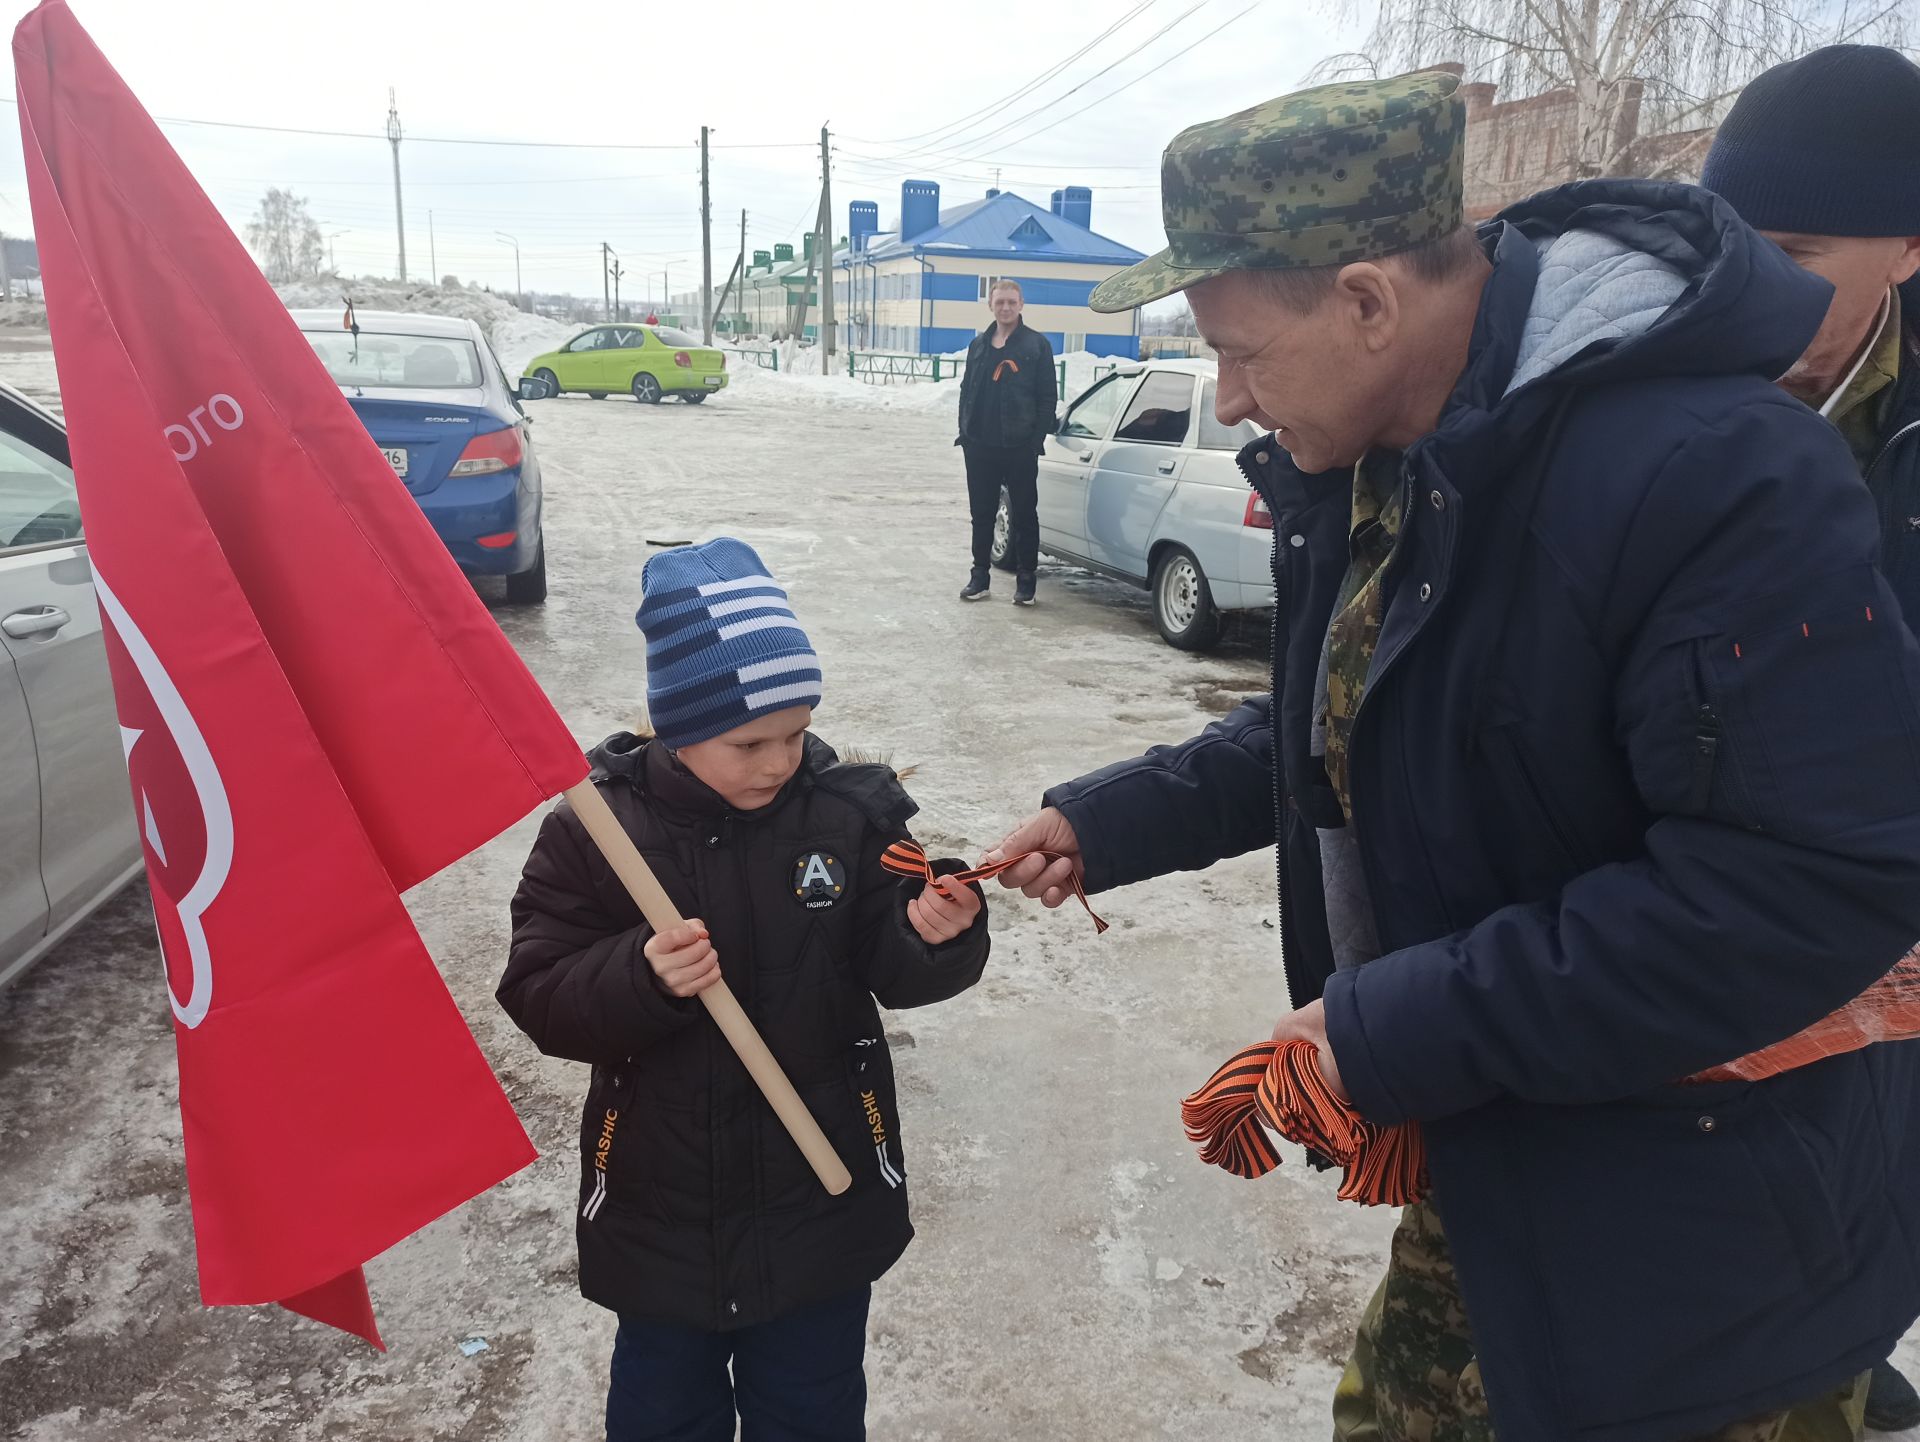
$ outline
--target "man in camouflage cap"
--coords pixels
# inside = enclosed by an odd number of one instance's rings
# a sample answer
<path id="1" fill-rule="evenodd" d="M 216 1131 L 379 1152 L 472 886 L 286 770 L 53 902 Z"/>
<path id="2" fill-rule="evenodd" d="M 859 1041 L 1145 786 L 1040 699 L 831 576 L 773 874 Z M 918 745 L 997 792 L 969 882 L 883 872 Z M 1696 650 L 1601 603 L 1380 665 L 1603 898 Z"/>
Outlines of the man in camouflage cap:
<path id="1" fill-rule="evenodd" d="M 1181 133 L 1164 157 L 1168 249 L 1100 286 L 1093 305 L 1116 310 L 1183 290 L 1219 364 L 1217 418 L 1270 431 L 1239 457 L 1275 528 L 1273 689 L 1191 739 L 1061 785 L 991 855 L 1048 850 L 1002 878 L 1054 906 L 1076 873 L 1095 892 L 1278 844 L 1282 960 L 1293 1007 L 1272 1034 L 1314 1044 L 1329 1085 L 1374 1123 L 1422 1125 L 1432 1196 L 1407 1210 L 1336 1400 L 1336 1435 L 1351 1442 L 1804 1442 L 1847 1434 L 1828 1399 L 1886 1351 L 1920 1313 L 1920 1047 L 1876 1045 L 1752 1080 L 1702 1078 L 1813 1024 L 1872 985 L 1920 935 L 1920 651 L 1876 569 L 1875 514 L 1839 436 L 1772 384 L 1818 332 L 1827 292 L 1701 189 L 1650 181 L 1592 180 L 1533 197 L 1474 232 L 1460 225 L 1464 111 L 1451 74 L 1310 89 Z"/>
<path id="2" fill-rule="evenodd" d="M 1403 252 L 1452 235 L 1462 227 L 1465 116 L 1452 75 L 1427 71 L 1383 82 L 1322 87 L 1182 131 L 1162 156 L 1163 209 L 1169 247 L 1098 285 L 1090 302 L 1094 310 L 1117 313 L 1161 299 L 1229 270 L 1337 266 Z"/>

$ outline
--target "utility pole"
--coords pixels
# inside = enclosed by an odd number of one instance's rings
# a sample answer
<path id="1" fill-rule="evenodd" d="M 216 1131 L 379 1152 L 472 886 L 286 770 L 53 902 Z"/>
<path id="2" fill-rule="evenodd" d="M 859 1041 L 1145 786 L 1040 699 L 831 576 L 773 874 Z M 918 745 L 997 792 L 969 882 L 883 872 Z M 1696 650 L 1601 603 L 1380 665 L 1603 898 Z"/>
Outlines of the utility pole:
<path id="1" fill-rule="evenodd" d="M 730 274 L 717 302 L 714 308 L 717 313 L 724 315 L 727 301 L 733 294 L 736 280 L 740 278 L 741 268 L 741 262 L 737 259 L 735 266 Z M 737 344 L 738 338 L 737 333 L 734 338 Z"/>
<path id="2" fill-rule="evenodd" d="M 398 261 L 399 279 L 404 283 L 407 278 L 406 252 L 401 181 L 400 148 L 403 133 L 400 119 L 398 115 L 394 88 L 389 89 L 390 108 L 387 123 L 387 133 L 392 147 L 398 245 Z"/>
<path id="3" fill-rule="evenodd" d="M 712 276 L 711 216 L 709 180 L 709 127 L 701 126 L 701 218 L 702 240 L 702 317 L 703 345 L 712 346 L 714 334 Z"/>
<path id="4" fill-rule="evenodd" d="M 437 285 L 440 279 L 440 273 L 437 267 L 437 252 L 434 229 L 434 213 L 430 208 L 429 213 L 430 263 L 431 274 L 428 279 L 430 283 Z"/>
<path id="5" fill-rule="evenodd" d="M 0 297 L 10 302 L 12 298 L 10 266 L 6 251 L 6 243 L 4 235 L 0 233 Z"/>
<path id="6" fill-rule="evenodd" d="M 526 310 L 525 295 L 521 283 L 520 253 L 516 237 L 495 231 L 496 239 L 513 247 L 515 253 L 516 273 L 516 288 L 517 303 L 522 310 Z"/>
<path id="7" fill-rule="evenodd" d="M 820 236 L 816 246 L 822 270 L 821 299 L 821 313 L 822 375 L 829 374 L 835 348 L 834 265 L 829 132 L 824 124 L 821 130 L 823 180 L 820 220 Z"/>
<path id="8" fill-rule="evenodd" d="M 745 326 L 744 295 L 746 281 L 747 251 L 746 247 L 747 211 L 743 208 L 741 213 L 740 234 L 740 247 L 738 261 L 741 285 L 740 292 L 735 296 L 736 310 L 734 334 L 737 343 Z"/>
<path id="9" fill-rule="evenodd" d="M 819 260 L 819 245 L 817 240 L 807 256 L 804 281 L 794 307 L 795 314 L 790 325 L 790 333 L 796 352 L 804 339 L 809 309 L 815 292 L 815 278 L 816 266 Z M 816 217 L 816 235 L 822 227 L 819 216 L 824 213 L 825 195 L 823 190 L 819 210 Z M 823 351 L 821 375 L 828 374 Z"/>
<path id="10" fill-rule="evenodd" d="M 613 317 L 610 283 L 611 270 L 609 258 L 611 254 L 609 245 L 603 241 L 603 302 L 606 321 L 611 322 Z"/>
<path id="11" fill-rule="evenodd" d="M 620 302 L 620 280 L 625 271 L 616 253 L 611 268 L 613 307 L 614 313 L 613 317 L 616 321 L 624 318 Z"/>

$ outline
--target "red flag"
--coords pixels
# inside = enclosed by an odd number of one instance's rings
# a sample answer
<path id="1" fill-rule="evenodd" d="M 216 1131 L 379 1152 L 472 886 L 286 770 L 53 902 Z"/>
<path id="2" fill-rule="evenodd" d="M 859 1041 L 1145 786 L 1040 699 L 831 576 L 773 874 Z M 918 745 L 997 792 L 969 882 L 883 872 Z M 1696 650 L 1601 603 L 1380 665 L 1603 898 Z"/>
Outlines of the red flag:
<path id="1" fill-rule="evenodd" d="M 31 199 L 77 482 L 176 1021 L 187 1167 L 205 1302 L 282 1304 L 378 1342 L 360 1263 L 523 1166 L 535 1155 L 397 897 L 585 775 L 580 750 L 370 439 L 248 254 L 61 0 L 47 0 L 15 30 L 17 89 Z"/>

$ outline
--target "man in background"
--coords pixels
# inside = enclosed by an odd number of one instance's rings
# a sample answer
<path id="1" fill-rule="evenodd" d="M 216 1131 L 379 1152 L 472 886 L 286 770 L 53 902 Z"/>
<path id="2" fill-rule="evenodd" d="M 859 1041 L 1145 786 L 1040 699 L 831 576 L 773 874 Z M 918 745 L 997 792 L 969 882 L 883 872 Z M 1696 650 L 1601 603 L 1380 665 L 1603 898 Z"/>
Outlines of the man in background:
<path id="1" fill-rule="evenodd" d="M 1037 461 L 1046 436 L 1053 428 L 1058 397 L 1054 352 L 1045 336 L 1025 326 L 1022 316 L 1024 293 L 1016 280 L 995 281 L 988 295 L 995 321 L 970 344 L 960 397 L 958 445 L 964 452 L 972 526 L 972 570 L 960 598 L 968 602 L 989 597 L 994 535 L 1002 492 L 1006 495 L 1009 514 L 1009 557 L 1016 575 L 1015 605 L 1035 604 L 1037 560 Z"/>

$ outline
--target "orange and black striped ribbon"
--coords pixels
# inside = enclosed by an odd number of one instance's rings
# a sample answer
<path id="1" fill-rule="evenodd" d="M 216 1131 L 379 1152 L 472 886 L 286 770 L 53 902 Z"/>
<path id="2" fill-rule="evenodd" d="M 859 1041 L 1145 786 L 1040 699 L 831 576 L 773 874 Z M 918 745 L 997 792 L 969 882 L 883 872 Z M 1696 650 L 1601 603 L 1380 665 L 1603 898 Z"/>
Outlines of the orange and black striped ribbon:
<path id="1" fill-rule="evenodd" d="M 1050 860 L 1062 859 L 1054 852 L 1027 852 L 984 866 L 937 877 L 924 850 L 910 839 L 892 843 L 882 855 L 882 864 L 887 870 L 904 877 L 922 879 L 930 883 L 936 880 L 950 880 L 965 884 L 995 878 L 1032 856 L 1038 855 Z M 1097 934 L 1105 933 L 1109 925 L 1094 913 L 1077 873 L 1070 873 L 1069 886 L 1095 924 Z"/>
<path id="2" fill-rule="evenodd" d="M 1281 1043 L 1267 1041 L 1242 1049 L 1181 1105 L 1187 1136 L 1199 1146 L 1202 1160 L 1249 1179 L 1264 1176 L 1282 1160 L 1268 1130 L 1339 1163 L 1345 1174 L 1338 1198 L 1368 1205 L 1405 1205 L 1425 1196 L 1429 1188 L 1423 1139 L 1415 1123 L 1383 1128 L 1369 1122 L 1332 1092 L 1320 1069 L 1315 1044 L 1298 1040 Z"/>

